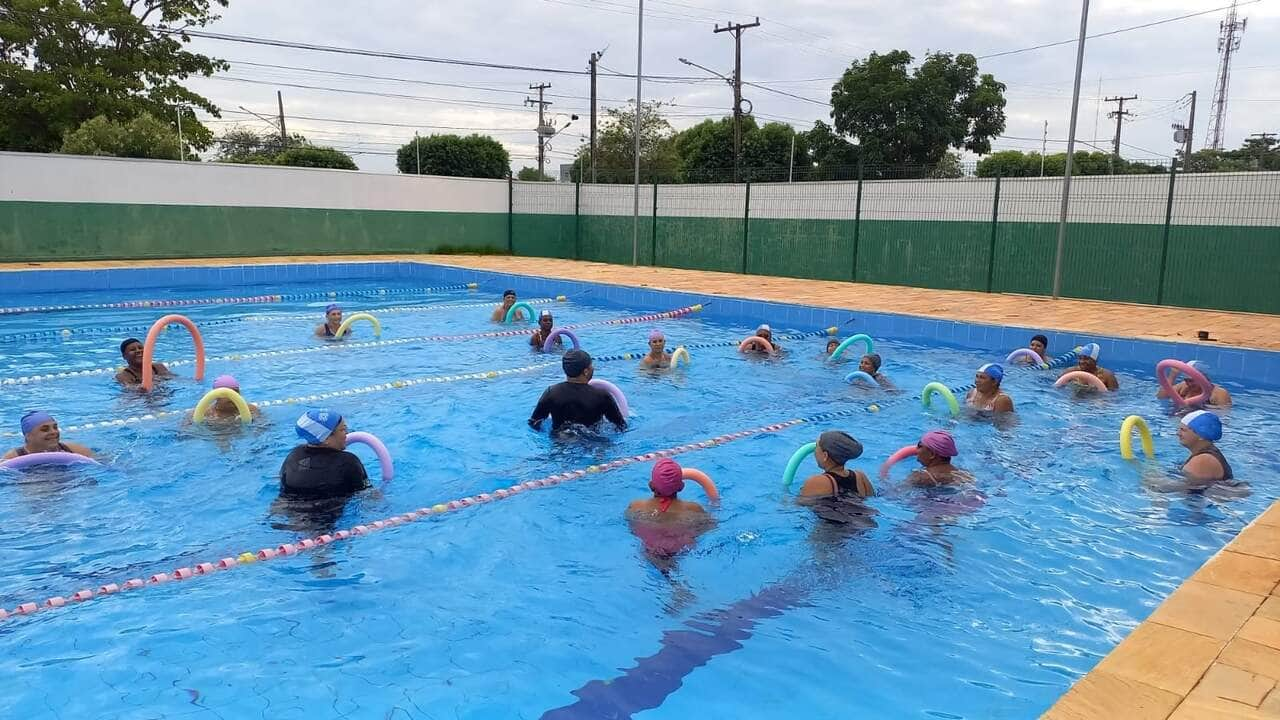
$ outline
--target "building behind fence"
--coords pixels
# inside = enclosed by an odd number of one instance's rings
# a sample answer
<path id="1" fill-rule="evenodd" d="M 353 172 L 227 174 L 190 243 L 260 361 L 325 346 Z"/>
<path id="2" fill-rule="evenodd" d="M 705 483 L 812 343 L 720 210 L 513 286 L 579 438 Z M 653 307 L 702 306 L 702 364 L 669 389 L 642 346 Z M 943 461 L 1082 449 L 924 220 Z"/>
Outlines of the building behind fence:
<path id="1" fill-rule="evenodd" d="M 474 180 L 267 167 L 0 153 L 0 260 L 24 260 L 455 251 L 510 251 L 516 254 L 722 271 L 979 291 L 1047 294 L 1051 291 L 1061 178 L 873 180 L 831 182 L 641 186 L 638 223 L 633 223 L 634 193 L 632 186 Z M 1116 301 L 1280 313 L 1280 172 L 1189 175 L 1169 174 L 1074 178 L 1063 272 L 1063 295 Z"/>

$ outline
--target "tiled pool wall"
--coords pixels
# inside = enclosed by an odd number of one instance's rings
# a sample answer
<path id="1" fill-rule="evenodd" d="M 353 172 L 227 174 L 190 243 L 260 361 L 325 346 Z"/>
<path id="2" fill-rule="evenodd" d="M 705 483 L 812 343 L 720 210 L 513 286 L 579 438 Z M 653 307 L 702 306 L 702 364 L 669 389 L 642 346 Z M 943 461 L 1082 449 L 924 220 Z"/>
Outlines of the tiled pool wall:
<path id="1" fill-rule="evenodd" d="M 818 307 L 650 288 L 630 287 L 411 262 L 353 262 L 324 264 L 307 263 L 74 270 L 32 270 L 0 272 L 0 303 L 15 304 L 7 298 L 33 292 L 60 292 L 187 287 L 225 287 L 350 280 L 384 280 L 409 281 L 419 285 L 445 285 L 473 282 L 495 295 L 507 286 L 526 296 L 587 293 L 592 304 L 670 308 L 698 304 L 707 305 L 704 315 L 721 321 L 751 325 L 766 322 L 781 328 L 809 330 L 838 325 L 844 334 L 862 332 L 877 337 L 985 351 L 999 356 L 1024 345 L 1033 333 L 1042 332 L 1049 337 L 1053 355 L 1088 342 L 1100 342 L 1107 365 L 1150 371 L 1160 359 L 1202 360 L 1210 364 L 1214 377 L 1255 387 L 1280 388 L 1280 352 L 1139 339 L 919 317 L 911 315 Z"/>

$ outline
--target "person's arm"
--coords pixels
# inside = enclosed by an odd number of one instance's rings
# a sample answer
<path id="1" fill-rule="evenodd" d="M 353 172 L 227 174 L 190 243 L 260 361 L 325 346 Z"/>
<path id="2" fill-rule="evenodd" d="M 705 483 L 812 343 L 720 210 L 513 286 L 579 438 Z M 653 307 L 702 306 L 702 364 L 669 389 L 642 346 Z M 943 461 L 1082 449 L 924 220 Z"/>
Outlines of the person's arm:
<path id="1" fill-rule="evenodd" d="M 1162 399 L 1170 397 L 1170 394 L 1163 387 L 1158 385 L 1158 389 L 1155 397 L 1158 399 Z M 1174 391 L 1180 394 L 1184 386 L 1184 382 L 1178 382 L 1174 387 Z"/>
<path id="2" fill-rule="evenodd" d="M 1118 391 L 1119 387 L 1118 379 L 1112 371 L 1108 370 L 1104 373 L 1103 381 L 1109 391 Z"/>
<path id="3" fill-rule="evenodd" d="M 122 385 L 126 386 L 130 386 L 134 384 L 133 376 L 125 369 L 121 369 L 115 376 L 116 381 Z"/>
<path id="4" fill-rule="evenodd" d="M 326 336 L 325 333 L 326 324 L 321 322 L 316 328 L 314 334 L 316 337 L 320 337 L 322 338 Z"/>
<path id="5" fill-rule="evenodd" d="M 85 446 L 75 443 L 65 442 L 64 444 L 73 453 L 94 459 L 95 455 L 92 450 Z"/>
<path id="6" fill-rule="evenodd" d="M 536 405 L 528 421 L 529 426 L 536 430 L 541 430 L 542 422 L 550 415 L 549 400 L 551 390 L 549 387 L 542 395 Z"/>
<path id="7" fill-rule="evenodd" d="M 863 498 L 875 496 L 875 489 L 866 473 L 859 471 L 854 471 L 855 478 L 858 494 Z"/>
<path id="8" fill-rule="evenodd" d="M 1221 480 L 1224 475 L 1224 469 L 1219 461 L 1211 455 L 1202 454 L 1192 457 L 1183 467 L 1183 471 L 1186 476 L 1193 480 L 1204 482 Z"/>
<path id="9" fill-rule="evenodd" d="M 605 416 L 619 431 L 627 429 L 627 421 L 622 415 L 611 394 L 605 393 Z"/>
<path id="10" fill-rule="evenodd" d="M 1209 402 L 1214 405 L 1221 406 L 1230 406 L 1233 402 L 1230 393 L 1224 388 L 1215 385 L 1210 398 Z"/>
<path id="11" fill-rule="evenodd" d="M 827 496 L 832 495 L 832 481 L 826 474 L 818 474 L 807 478 L 803 484 L 798 496 L 807 498 Z"/>
<path id="12" fill-rule="evenodd" d="M 153 373 L 158 377 L 176 377 L 175 373 L 171 372 L 163 363 L 153 363 Z"/>
<path id="13" fill-rule="evenodd" d="M 347 466 L 344 471 L 344 481 L 351 490 L 358 491 L 370 487 L 367 472 L 363 464 L 359 458 L 352 453 L 346 452 Z"/>
<path id="14" fill-rule="evenodd" d="M 530 346 L 536 348 L 540 348 L 542 344 L 540 330 L 535 330 L 531 337 L 529 342 Z"/>
<path id="15" fill-rule="evenodd" d="M 1014 412 L 1014 404 L 1009 394 L 1001 393 L 995 400 L 993 404 L 993 410 L 997 412 Z"/>
<path id="16" fill-rule="evenodd" d="M 3 455 L 2 460 L 8 460 L 19 456 L 17 454 L 17 448 L 11 449 Z"/>

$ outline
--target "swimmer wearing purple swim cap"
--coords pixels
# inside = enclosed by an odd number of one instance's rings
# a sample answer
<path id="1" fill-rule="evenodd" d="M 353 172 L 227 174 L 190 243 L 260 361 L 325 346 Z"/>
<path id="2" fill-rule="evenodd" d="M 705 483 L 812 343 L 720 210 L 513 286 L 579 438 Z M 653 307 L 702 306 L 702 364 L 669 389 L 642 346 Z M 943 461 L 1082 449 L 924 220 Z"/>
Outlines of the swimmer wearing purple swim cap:
<path id="1" fill-rule="evenodd" d="M 30 411 L 21 417 L 20 426 L 24 441 L 21 446 L 11 449 L 0 459 L 7 460 L 35 453 L 58 452 L 74 453 L 93 459 L 94 453 L 88 448 L 80 444 L 62 442 L 59 427 L 55 419 L 45 411 Z"/>
<path id="2" fill-rule="evenodd" d="M 641 367 L 659 369 L 670 368 L 673 355 L 665 351 L 665 335 L 660 331 L 655 329 L 648 335 L 648 343 L 649 351 L 641 361 Z"/>
<path id="3" fill-rule="evenodd" d="M 325 321 L 316 327 L 315 336 L 331 340 L 336 339 L 336 335 L 343 322 L 343 309 L 338 303 L 331 303 L 325 307 Z"/>
<path id="4" fill-rule="evenodd" d="M 219 421 L 239 419 L 239 411 L 235 404 L 232 400 L 220 397 L 213 402 L 206 412 L 205 420 Z M 226 389 L 232 391 L 238 395 L 241 394 L 241 387 L 237 379 L 227 373 L 216 378 L 213 382 L 213 389 Z M 252 418 L 260 417 L 260 410 L 255 404 L 247 404 Z"/>
<path id="5" fill-rule="evenodd" d="M 907 478 L 908 483 L 919 486 L 933 486 L 950 485 L 972 481 L 972 476 L 952 464 L 952 459 L 959 454 L 955 439 L 950 433 L 940 430 L 932 430 L 925 433 L 917 443 L 916 459 L 923 467 L 919 470 L 913 471 Z"/>

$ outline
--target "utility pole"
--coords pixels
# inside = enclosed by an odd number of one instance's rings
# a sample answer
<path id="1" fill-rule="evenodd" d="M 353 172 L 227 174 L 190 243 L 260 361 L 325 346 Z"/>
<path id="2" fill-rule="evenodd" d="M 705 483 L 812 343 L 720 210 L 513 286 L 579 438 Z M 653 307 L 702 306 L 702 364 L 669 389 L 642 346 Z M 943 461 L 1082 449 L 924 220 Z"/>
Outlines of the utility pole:
<path id="1" fill-rule="evenodd" d="M 1040 176 L 1043 177 L 1045 170 L 1045 157 L 1047 153 L 1047 137 L 1049 124 L 1047 120 L 1044 123 L 1042 142 L 1042 148 L 1040 168 Z"/>
<path id="2" fill-rule="evenodd" d="M 180 161 L 185 161 L 185 148 L 182 129 L 182 112 L 183 108 L 180 104 L 177 109 L 177 128 L 179 144 Z"/>
<path id="3" fill-rule="evenodd" d="M 1220 23 L 1220 30 L 1218 48 L 1221 57 L 1211 109 L 1211 116 L 1206 145 L 1213 150 L 1221 150 L 1225 131 L 1225 117 L 1230 79 L 1230 73 L 1232 54 L 1240 47 L 1242 36 L 1247 24 L 1247 18 L 1237 20 L 1236 4 L 1234 0 L 1225 20 Z"/>
<path id="4" fill-rule="evenodd" d="M 1089 0 L 1082 0 L 1082 5 L 1071 108 L 1070 114 L 1059 220 L 1057 232 L 1052 291 L 1052 296 L 1055 300 L 1060 296 L 1062 269 L 1065 245 L 1067 218 L 1069 208 L 1075 138 L 1076 132 L 1083 61 L 1087 36 L 1087 24 L 1089 9 Z"/>
<path id="5" fill-rule="evenodd" d="M 1189 115 L 1186 125 L 1175 123 L 1171 126 L 1175 130 L 1174 141 L 1182 146 L 1180 150 L 1183 162 L 1182 167 L 1184 172 L 1188 171 L 1192 145 L 1197 93 L 1193 91 L 1184 97 L 1190 97 Z"/>
<path id="6" fill-rule="evenodd" d="M 761 26 L 758 16 L 754 22 L 745 24 L 737 23 L 727 23 L 723 28 L 717 24 L 714 28 L 714 33 L 733 32 L 735 43 L 735 68 L 732 80 L 734 92 L 734 182 L 741 182 L 741 142 L 742 96 L 741 35 L 746 29 Z"/>
<path id="7" fill-rule="evenodd" d="M 595 183 L 596 179 L 597 118 L 597 67 L 599 60 L 603 57 L 604 51 L 591 53 L 589 62 L 590 78 L 590 138 L 589 142 L 590 174 L 590 182 Z"/>
<path id="8" fill-rule="evenodd" d="M 416 159 L 417 174 L 421 175 L 421 164 L 420 141 L 419 133 L 415 129 L 415 138 L 414 142 Z"/>
<path id="9" fill-rule="evenodd" d="M 538 100 L 526 97 L 525 105 L 538 105 L 538 124 L 536 132 L 538 139 L 538 176 L 540 181 L 544 174 L 545 154 L 545 142 L 548 137 L 555 134 L 554 129 L 546 125 L 544 117 L 544 109 L 552 103 L 543 99 L 545 90 L 552 86 L 547 83 L 530 85 L 529 89 L 538 91 Z"/>
<path id="10" fill-rule="evenodd" d="M 281 92 L 277 90 L 279 126 L 281 136 L 282 148 L 288 148 L 288 138 L 286 130 L 282 96 Z"/>
<path id="11" fill-rule="evenodd" d="M 1109 97 L 1105 98 L 1105 102 L 1118 102 L 1118 109 L 1108 113 L 1108 118 L 1116 118 L 1116 128 L 1113 143 L 1113 160 L 1120 160 L 1120 144 L 1122 123 L 1125 117 L 1132 115 L 1134 113 L 1124 110 L 1124 103 L 1129 100 L 1136 100 L 1138 96 L 1123 96 Z"/>

